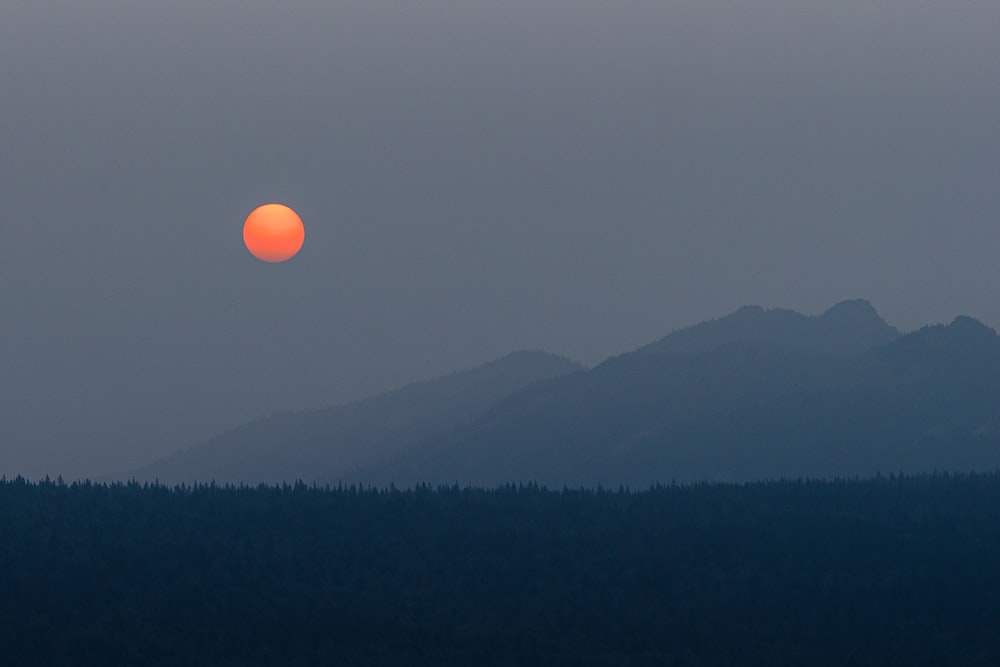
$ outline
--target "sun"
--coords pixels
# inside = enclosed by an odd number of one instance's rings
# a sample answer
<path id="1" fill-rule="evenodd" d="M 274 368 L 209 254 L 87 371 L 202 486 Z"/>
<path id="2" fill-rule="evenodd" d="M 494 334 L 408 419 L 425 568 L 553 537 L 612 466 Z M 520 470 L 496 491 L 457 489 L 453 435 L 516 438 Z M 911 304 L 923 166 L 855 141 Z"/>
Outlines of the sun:
<path id="1" fill-rule="evenodd" d="M 246 247 L 253 256 L 265 262 L 276 263 L 285 261 L 296 255 L 303 245 L 305 234 L 304 226 L 301 219 L 295 211 L 286 205 L 275 203 L 268 203 L 254 209 L 246 219 L 243 228 L 243 236 Z"/>

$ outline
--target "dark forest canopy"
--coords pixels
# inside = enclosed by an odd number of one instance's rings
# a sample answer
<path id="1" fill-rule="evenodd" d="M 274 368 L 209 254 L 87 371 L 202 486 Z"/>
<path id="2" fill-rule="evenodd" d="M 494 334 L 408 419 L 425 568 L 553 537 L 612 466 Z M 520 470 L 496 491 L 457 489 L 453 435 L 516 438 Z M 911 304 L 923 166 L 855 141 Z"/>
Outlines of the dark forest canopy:
<path id="1" fill-rule="evenodd" d="M 646 490 L 547 490 L 532 484 L 485 489 L 423 486 L 408 490 L 293 486 L 167 488 L 155 485 L 6 481 L 0 484 L 0 642 L 5 665 L 304 665 L 519 664 L 546 665 L 866 665 L 995 664 L 1000 645 L 1000 473 L 970 475 L 892 476 L 860 481 L 787 481 L 734 485 L 657 486 Z"/>

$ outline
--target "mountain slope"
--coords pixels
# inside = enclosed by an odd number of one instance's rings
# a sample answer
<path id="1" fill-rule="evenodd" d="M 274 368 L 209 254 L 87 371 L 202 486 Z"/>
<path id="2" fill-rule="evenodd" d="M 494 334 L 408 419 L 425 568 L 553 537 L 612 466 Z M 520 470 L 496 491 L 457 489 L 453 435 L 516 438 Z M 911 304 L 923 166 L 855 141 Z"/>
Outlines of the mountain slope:
<path id="1" fill-rule="evenodd" d="M 903 335 L 884 322 L 868 302 L 857 300 L 839 304 L 815 318 L 788 311 L 746 307 L 726 317 L 676 331 L 658 341 L 585 370 L 567 360 L 540 353 L 519 353 L 468 372 L 417 384 L 341 408 L 279 415 L 243 426 L 141 471 L 138 478 L 167 481 L 273 482 L 295 480 L 407 486 L 419 482 L 489 485 L 532 480 L 549 485 L 646 485 L 654 482 L 869 475 L 878 472 L 987 469 L 1000 467 L 1000 339 L 993 330 L 968 317 Z"/>
<path id="2" fill-rule="evenodd" d="M 900 335 L 900 331 L 886 323 L 867 300 L 856 299 L 838 303 L 819 316 L 809 316 L 787 309 L 766 310 L 758 306 L 746 306 L 727 316 L 675 331 L 665 337 L 638 350 L 639 354 L 658 355 L 670 353 L 689 353 L 709 351 L 728 344 L 744 342 L 767 343 L 804 353 L 846 356 L 859 353 L 894 340 Z"/>
<path id="3" fill-rule="evenodd" d="M 582 370 L 581 366 L 564 358 L 540 352 L 517 352 L 472 370 L 406 386 L 398 390 L 341 407 L 318 410 L 279 414 L 237 427 L 198 446 L 181 452 L 134 473 L 135 478 L 171 483 L 196 481 L 238 482 L 325 481 L 337 478 L 353 468 L 393 459 L 412 444 L 435 434 L 445 433 L 470 421 L 501 399 L 534 382 Z"/>
<path id="4" fill-rule="evenodd" d="M 829 330 L 840 318 L 827 319 L 827 326 L 803 325 L 803 316 L 782 311 L 754 311 L 750 331 L 774 331 L 769 340 L 741 339 L 738 326 L 716 339 L 717 346 L 683 331 L 644 349 L 612 359 L 590 371 L 526 388 L 505 400 L 461 432 L 424 443 L 397 462 L 364 472 L 364 478 L 377 483 L 454 482 L 490 485 L 510 480 L 535 480 L 549 485 L 642 484 L 673 480 L 742 480 L 788 476 L 868 475 L 877 472 L 986 468 L 1000 467 L 1000 338 L 990 329 L 970 318 L 958 318 L 949 326 L 929 327 L 845 357 L 849 344 L 836 345 Z M 850 319 L 870 332 L 871 317 Z M 850 328 L 840 334 L 853 342 L 862 339 Z"/>

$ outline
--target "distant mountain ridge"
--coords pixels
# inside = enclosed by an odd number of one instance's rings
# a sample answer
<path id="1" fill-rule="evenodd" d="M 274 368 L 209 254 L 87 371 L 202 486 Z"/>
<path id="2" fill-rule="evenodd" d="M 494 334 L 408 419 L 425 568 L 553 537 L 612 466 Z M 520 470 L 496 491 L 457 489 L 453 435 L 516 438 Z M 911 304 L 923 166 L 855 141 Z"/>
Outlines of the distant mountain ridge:
<path id="1" fill-rule="evenodd" d="M 367 478 L 404 484 L 417 480 L 493 485 L 507 479 L 532 479 L 548 485 L 646 485 L 661 481 L 742 480 L 802 476 L 821 477 L 865 475 L 882 472 L 993 468 L 1000 462 L 1000 383 L 1000 336 L 971 318 L 958 318 L 949 326 L 929 327 L 846 357 L 819 353 L 827 347 L 754 340 L 727 342 L 711 350 L 653 355 L 641 351 L 611 359 L 588 372 L 549 385 L 528 387 L 506 400 L 464 431 L 414 451 L 405 461 L 364 473 Z M 775 318 L 788 318 L 787 312 L 766 311 Z"/>
<path id="2" fill-rule="evenodd" d="M 406 486 L 420 482 L 492 485 L 515 481 L 536 481 L 551 486 L 646 485 L 654 482 L 870 475 L 879 472 L 989 469 L 1000 467 L 1000 336 L 969 316 L 904 335 L 884 321 L 866 300 L 840 302 L 819 316 L 807 316 L 788 310 L 745 307 L 727 316 L 682 329 L 633 352 L 615 356 L 589 370 L 540 352 L 515 362 L 508 358 L 470 372 L 411 386 L 397 392 L 328 412 L 285 415 L 245 426 L 145 471 L 160 471 L 161 478 L 256 482 L 280 479 Z M 488 368 L 503 369 L 509 381 L 490 384 Z"/>
<path id="3" fill-rule="evenodd" d="M 678 330 L 636 351 L 640 354 L 689 353 L 708 351 L 729 343 L 748 342 L 769 343 L 805 352 L 838 355 L 854 354 L 891 341 L 900 336 L 900 331 L 886 323 L 867 300 L 855 299 L 839 303 L 818 316 L 809 316 L 787 309 L 765 309 L 759 306 L 745 306 L 728 316 Z"/>
<path id="4" fill-rule="evenodd" d="M 178 453 L 133 473 L 136 478 L 172 483 L 211 480 L 234 483 L 278 482 L 292 480 L 326 481 L 359 466 L 390 459 L 411 444 L 432 435 L 447 432 L 473 419 L 503 397 L 537 381 L 581 371 L 584 367 L 565 358 L 538 351 L 523 351 L 513 353 L 474 369 L 408 385 L 400 389 L 340 407 L 278 414 L 237 427 L 198 446 Z"/>

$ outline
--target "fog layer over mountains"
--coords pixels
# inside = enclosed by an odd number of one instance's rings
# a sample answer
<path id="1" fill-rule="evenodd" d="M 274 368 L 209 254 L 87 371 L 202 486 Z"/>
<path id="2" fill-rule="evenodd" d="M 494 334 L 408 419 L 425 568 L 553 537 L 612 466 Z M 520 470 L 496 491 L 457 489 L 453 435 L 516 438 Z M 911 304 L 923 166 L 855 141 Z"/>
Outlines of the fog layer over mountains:
<path id="1" fill-rule="evenodd" d="M 1000 466 L 1000 336 L 969 316 L 956 318 L 950 325 L 926 327 L 905 336 L 884 321 L 867 301 L 857 300 L 837 304 L 818 317 L 787 310 L 745 307 L 727 316 L 674 332 L 631 353 L 611 358 L 590 370 L 541 351 L 516 353 L 469 371 L 421 383 L 345 407 L 281 414 L 242 426 L 136 473 L 137 478 L 172 483 L 198 481 L 246 483 L 294 481 L 408 486 L 424 482 L 493 485 L 514 481 L 535 481 L 548 485 L 648 485 L 656 482 L 872 475 L 876 473 L 990 469 Z"/>

